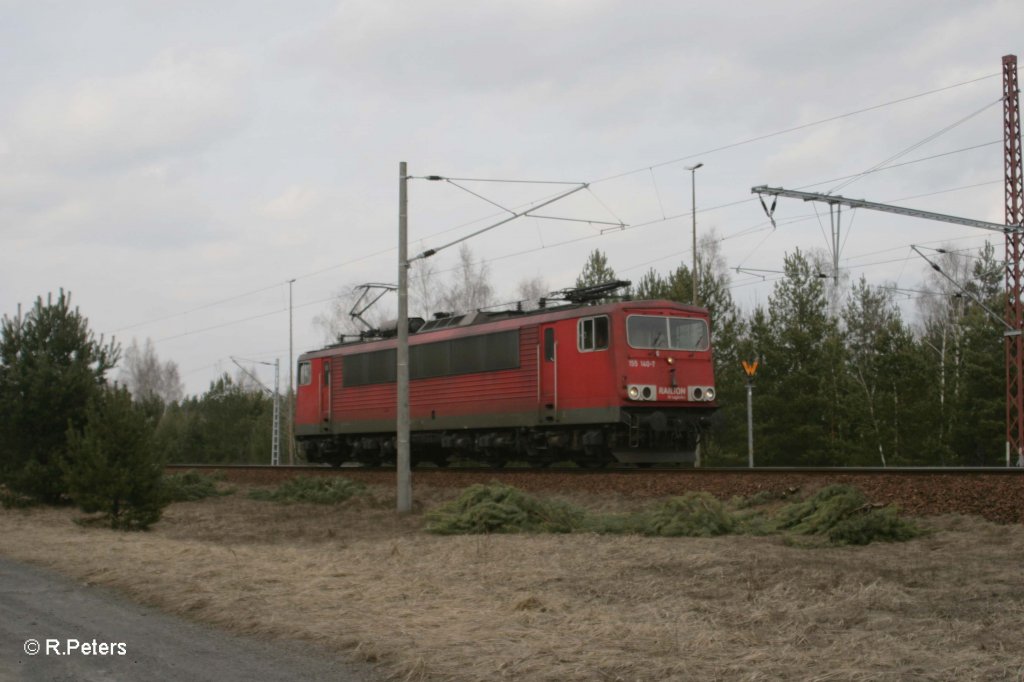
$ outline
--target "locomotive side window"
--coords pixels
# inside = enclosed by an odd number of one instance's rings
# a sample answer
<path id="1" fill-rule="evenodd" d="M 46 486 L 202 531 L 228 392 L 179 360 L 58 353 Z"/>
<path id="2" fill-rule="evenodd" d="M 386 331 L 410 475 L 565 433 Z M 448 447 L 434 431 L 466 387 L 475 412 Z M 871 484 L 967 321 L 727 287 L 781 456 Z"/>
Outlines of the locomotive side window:
<path id="1" fill-rule="evenodd" d="M 344 385 L 350 387 L 392 382 L 396 380 L 396 351 L 392 349 L 346 356 L 345 360 Z"/>
<path id="2" fill-rule="evenodd" d="M 546 328 L 543 335 L 544 341 L 544 359 L 550 362 L 555 360 L 555 351 L 554 328 Z"/>
<path id="3" fill-rule="evenodd" d="M 631 347 L 641 349 L 668 349 L 690 351 L 707 351 L 709 338 L 707 325 L 704 319 L 634 315 L 627 318 L 627 340 Z"/>
<path id="4" fill-rule="evenodd" d="M 450 372 L 450 349 L 448 343 L 432 343 L 423 345 L 414 346 L 410 348 L 410 379 L 417 379 L 444 376 Z"/>
<path id="5" fill-rule="evenodd" d="M 298 385 L 308 385 L 312 382 L 311 367 L 311 362 L 300 362 L 298 368 Z"/>
<path id="6" fill-rule="evenodd" d="M 410 347 L 410 379 L 422 379 L 519 368 L 519 331 L 508 331 L 417 345 Z M 389 349 L 345 356 L 344 386 L 351 387 L 396 382 L 396 350 Z"/>
<path id="7" fill-rule="evenodd" d="M 579 320 L 578 325 L 578 349 L 582 352 L 586 352 L 607 349 L 609 344 L 609 321 L 607 316 L 598 316 L 600 317 L 584 318 Z"/>
<path id="8" fill-rule="evenodd" d="M 450 340 L 451 356 L 449 374 L 453 375 L 518 368 L 519 364 L 519 336 L 517 331 L 511 331 Z"/>

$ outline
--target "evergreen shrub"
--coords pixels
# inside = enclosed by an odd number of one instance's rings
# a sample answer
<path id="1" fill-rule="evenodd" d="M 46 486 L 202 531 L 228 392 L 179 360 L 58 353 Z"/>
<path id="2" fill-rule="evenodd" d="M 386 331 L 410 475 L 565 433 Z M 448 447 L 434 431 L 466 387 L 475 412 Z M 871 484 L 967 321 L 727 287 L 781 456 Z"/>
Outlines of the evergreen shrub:
<path id="1" fill-rule="evenodd" d="M 822 489 L 808 499 L 789 505 L 778 512 L 775 518 L 776 529 L 790 531 L 797 534 L 825 536 L 832 544 L 849 544 L 864 545 L 874 541 L 904 541 L 919 536 L 924 532 L 912 522 L 899 517 L 896 507 L 877 508 L 869 504 L 863 492 L 850 485 L 832 485 Z"/>
<path id="2" fill-rule="evenodd" d="M 637 531 L 645 535 L 661 536 L 713 537 L 730 533 L 736 525 L 735 520 L 719 500 L 707 492 L 689 492 L 681 496 L 672 498 L 641 514 L 638 520 Z"/>
<path id="3" fill-rule="evenodd" d="M 254 490 L 249 493 L 250 498 L 258 500 L 272 501 L 285 504 L 298 503 L 329 504 L 339 504 L 365 492 L 365 487 L 362 483 L 341 477 L 295 477 L 270 490 Z"/>
<path id="4" fill-rule="evenodd" d="M 153 455 L 152 442 L 153 427 L 142 409 L 133 404 L 128 390 L 116 387 L 103 389 L 89 401 L 86 410 L 86 423 L 81 431 L 69 426 L 67 435 L 69 457 L 62 464 L 66 489 L 73 502 L 86 513 L 103 513 L 113 529 L 144 530 L 159 519 L 166 502 L 162 485 L 163 462 Z"/>
<path id="5" fill-rule="evenodd" d="M 466 489 L 459 497 L 427 514 L 427 531 L 439 534 L 472 534 L 538 532 L 569 533 L 579 528 L 585 519 L 584 512 L 564 502 L 538 499 L 513 487 L 497 483 L 487 485 L 477 484 Z"/>

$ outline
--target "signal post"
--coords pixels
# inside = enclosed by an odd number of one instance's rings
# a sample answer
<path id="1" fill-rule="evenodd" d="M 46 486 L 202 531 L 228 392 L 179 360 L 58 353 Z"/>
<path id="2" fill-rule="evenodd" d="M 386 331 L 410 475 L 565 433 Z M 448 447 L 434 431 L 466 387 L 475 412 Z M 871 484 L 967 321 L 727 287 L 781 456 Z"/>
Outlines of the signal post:
<path id="1" fill-rule="evenodd" d="M 746 361 L 742 361 L 742 365 L 747 376 L 747 406 L 748 428 L 748 467 L 753 469 L 754 465 L 753 442 L 753 422 L 752 395 L 753 381 L 757 371 L 759 362 L 755 359 L 751 364 Z"/>

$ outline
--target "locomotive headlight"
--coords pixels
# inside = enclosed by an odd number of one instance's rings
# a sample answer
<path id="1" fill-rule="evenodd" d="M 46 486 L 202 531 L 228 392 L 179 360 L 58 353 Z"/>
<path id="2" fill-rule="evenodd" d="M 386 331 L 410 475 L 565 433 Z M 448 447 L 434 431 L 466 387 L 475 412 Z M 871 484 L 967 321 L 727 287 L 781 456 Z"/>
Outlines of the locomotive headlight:
<path id="1" fill-rule="evenodd" d="M 716 396 L 716 389 L 712 386 L 691 386 L 687 388 L 690 401 L 697 402 L 706 402 L 713 401 Z"/>
<path id="2" fill-rule="evenodd" d="M 627 395 L 630 400 L 645 401 L 652 401 L 657 399 L 657 387 L 654 385 L 644 385 L 630 384 L 627 388 Z"/>

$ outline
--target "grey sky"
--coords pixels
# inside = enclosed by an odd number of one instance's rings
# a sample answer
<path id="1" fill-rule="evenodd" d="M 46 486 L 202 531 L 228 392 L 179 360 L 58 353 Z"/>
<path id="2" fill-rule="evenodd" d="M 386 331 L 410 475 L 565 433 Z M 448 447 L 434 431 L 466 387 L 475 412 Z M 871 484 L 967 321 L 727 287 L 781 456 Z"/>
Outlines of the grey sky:
<path id="1" fill-rule="evenodd" d="M 287 361 L 287 280 L 294 277 L 296 353 L 323 342 L 311 321 L 341 285 L 396 279 L 397 164 L 405 159 L 414 175 L 580 181 L 601 181 L 545 214 L 649 225 L 602 235 L 597 225 L 525 219 L 473 240 L 473 252 L 489 261 L 496 290 L 511 300 L 520 279 L 542 275 L 554 289 L 570 285 L 592 249 L 602 248 L 620 275 L 637 279 L 651 266 L 664 272 L 690 255 L 690 164 L 697 163 L 698 229 L 716 231 L 729 267 L 779 269 L 786 251 L 826 247 L 812 206 L 780 199 L 777 218 L 813 217 L 769 231 L 749 188 L 762 183 L 826 191 L 839 183 L 826 181 L 865 170 L 982 109 L 981 113 L 899 159 L 899 163 L 979 145 L 988 146 L 873 174 L 841 190 L 843 194 L 884 202 L 940 192 L 905 202 L 917 208 L 1003 221 L 1001 56 L 1023 52 L 1024 3 L 991 1 L 811 2 L 746 3 L 554 1 L 476 2 L 295 1 L 0 2 L 0 304 L 3 314 L 63 286 L 98 330 L 124 340 L 154 338 L 160 357 L 178 362 L 190 393 L 200 392 L 219 371 L 234 371 L 228 356 Z M 965 248 L 980 248 L 986 233 L 889 215 L 857 213 L 842 255 L 852 276 L 913 286 L 922 278 L 922 265 L 907 245 L 953 238 Z M 450 186 L 414 180 L 410 189 L 412 249 L 435 246 L 479 226 L 498 209 Z M 976 83 L 712 153 L 708 150 L 986 76 Z M 551 194 L 551 186 L 471 184 L 471 188 L 509 207 Z M 734 271 L 734 295 L 745 306 L 766 302 L 770 287 Z M 455 264 L 455 249 L 434 264 L 442 271 Z"/>

